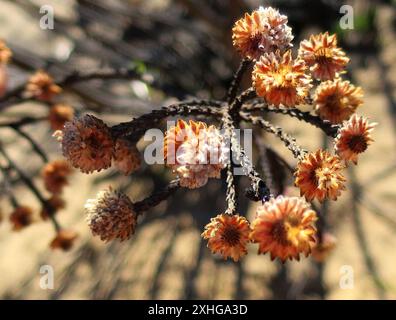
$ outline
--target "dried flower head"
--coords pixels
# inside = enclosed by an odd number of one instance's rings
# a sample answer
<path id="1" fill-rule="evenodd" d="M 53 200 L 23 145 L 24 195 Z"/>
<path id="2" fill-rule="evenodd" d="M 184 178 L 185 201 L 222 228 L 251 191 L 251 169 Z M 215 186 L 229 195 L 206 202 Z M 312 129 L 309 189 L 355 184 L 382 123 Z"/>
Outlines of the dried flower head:
<path id="1" fill-rule="evenodd" d="M 301 59 L 293 60 L 292 58 L 291 51 L 287 51 L 281 57 L 278 52 L 263 55 L 255 65 L 252 76 L 253 84 L 258 95 L 265 98 L 268 103 L 277 106 L 283 105 L 289 107 L 303 103 L 308 94 L 311 87 L 311 77 L 305 73 L 306 67 L 304 63 Z"/>
<path id="2" fill-rule="evenodd" d="M 141 164 L 140 155 L 137 149 L 136 144 L 131 142 L 128 140 L 120 138 L 116 140 L 115 146 L 114 161 L 115 166 L 120 170 L 123 174 L 128 175 L 135 171 L 139 169 Z"/>
<path id="3" fill-rule="evenodd" d="M 51 128 L 54 130 L 61 130 L 66 122 L 72 120 L 74 115 L 74 110 L 70 105 L 66 104 L 56 104 L 50 108 L 48 119 L 50 123 Z"/>
<path id="4" fill-rule="evenodd" d="M 344 123 L 337 136 L 334 142 L 335 144 L 335 152 L 339 155 L 341 159 L 345 160 L 346 162 L 351 161 L 355 164 L 357 164 L 359 154 L 363 153 L 372 142 L 374 141 L 371 136 L 371 132 L 378 123 L 369 123 L 368 119 L 361 116 L 360 117 L 355 114 L 348 121 Z"/>
<path id="5" fill-rule="evenodd" d="M 42 171 L 42 176 L 44 183 L 45 188 L 50 192 L 56 194 L 62 192 L 64 186 L 68 185 L 68 178 L 72 172 L 72 169 L 68 162 L 64 160 L 55 160 L 45 165 Z"/>
<path id="6" fill-rule="evenodd" d="M 12 57 L 12 53 L 10 49 L 7 46 L 4 41 L 0 40 L 0 64 L 4 64 L 8 63 L 11 57 Z"/>
<path id="7" fill-rule="evenodd" d="M 344 55 L 346 54 L 337 46 L 337 39 L 335 34 L 331 35 L 327 32 L 316 35 L 311 35 L 309 39 L 301 42 L 299 50 L 299 55 L 306 63 L 309 67 L 313 77 L 320 80 L 330 80 L 335 78 L 339 72 L 343 70 L 350 59 Z"/>
<path id="8" fill-rule="evenodd" d="M 137 216 L 132 203 L 128 196 L 109 187 L 109 189 L 99 192 L 96 199 L 89 199 L 86 204 L 85 208 L 87 215 L 87 222 L 94 236 L 99 236 L 101 240 L 107 242 L 116 239 L 123 241 L 130 238 L 133 233 L 134 233 L 137 222 Z"/>
<path id="9" fill-rule="evenodd" d="M 44 71 L 40 70 L 33 74 L 30 78 L 26 86 L 25 91 L 26 96 L 35 98 L 39 100 L 46 101 L 51 101 L 53 97 L 61 92 L 63 90 L 57 85 L 56 85 L 52 77 Z"/>
<path id="10" fill-rule="evenodd" d="M 190 188 L 197 188 L 206 184 L 209 178 L 220 178 L 221 171 L 226 165 L 228 152 L 223 137 L 218 129 L 213 126 L 208 126 L 202 122 L 195 122 L 191 120 L 188 125 L 184 120 L 179 120 L 176 126 L 171 127 L 166 133 L 164 141 L 164 157 L 166 164 L 180 177 L 180 186 Z"/>
<path id="11" fill-rule="evenodd" d="M 317 87 L 314 97 L 314 102 L 315 110 L 321 119 L 330 121 L 331 123 L 336 124 L 342 123 L 344 120 L 348 120 L 350 117 L 363 102 L 363 91 L 361 87 L 356 87 L 348 81 L 343 81 L 339 78 L 335 79 L 336 80 L 323 82 Z"/>
<path id="12" fill-rule="evenodd" d="M 107 168 L 111 166 L 111 162 L 114 150 L 113 140 L 109 129 L 103 121 L 91 115 L 85 115 L 79 118 L 75 118 L 70 122 L 66 122 L 61 133 L 56 132 L 55 134 L 61 142 L 63 155 L 68 159 L 73 166 L 80 169 L 83 173 L 90 173 L 94 171 L 99 171 Z"/>
<path id="13" fill-rule="evenodd" d="M 79 235 L 75 232 L 71 230 L 59 230 L 55 238 L 51 241 L 50 246 L 51 249 L 59 249 L 63 251 L 67 251 L 71 249 L 72 248 L 74 243 L 78 236 Z"/>
<path id="14" fill-rule="evenodd" d="M 45 202 L 47 202 L 47 206 L 43 206 L 42 211 L 41 209 L 40 215 L 43 220 L 47 220 L 49 217 L 54 216 L 57 212 L 58 211 L 64 208 L 65 208 L 65 201 L 58 195 L 53 195 Z"/>
<path id="15" fill-rule="evenodd" d="M 14 210 L 10 216 L 9 219 L 12 225 L 12 229 L 15 231 L 18 231 L 30 225 L 33 221 L 33 212 L 31 208 L 27 206 L 18 206 L 18 207 L 14 209 Z"/>
<path id="16" fill-rule="evenodd" d="M 247 245 L 249 242 L 249 238 L 250 228 L 248 220 L 244 217 L 236 214 L 236 215 L 221 214 L 212 219 L 205 227 L 202 237 L 208 241 L 207 245 L 212 253 L 218 253 L 222 255 L 224 259 L 231 258 L 235 261 L 237 261 L 242 257 L 247 254 Z"/>
<path id="17" fill-rule="evenodd" d="M 335 201 L 345 187 L 344 185 L 345 179 L 341 172 L 344 167 L 339 157 L 331 155 L 329 152 L 322 150 L 317 150 L 316 152 L 308 153 L 303 160 L 298 163 L 296 172 L 295 173 L 296 178 L 295 181 L 296 186 L 300 188 L 300 194 L 305 196 L 308 201 L 311 201 L 315 198 L 322 202 L 324 199 L 329 198 Z"/>
<path id="18" fill-rule="evenodd" d="M 232 30 L 233 46 L 245 57 L 252 59 L 258 59 L 263 53 L 275 51 L 277 50 L 284 51 L 291 47 L 291 42 L 293 39 L 292 30 L 287 24 L 288 20 L 286 15 L 280 15 L 279 11 L 270 7 L 265 8 L 261 7 L 250 14 L 245 13 L 245 16 L 236 22 Z"/>
<path id="19" fill-rule="evenodd" d="M 271 256 L 271 261 L 278 257 L 283 263 L 288 259 L 292 260 L 294 259 L 299 260 L 301 254 L 309 255 L 315 242 L 315 237 L 316 231 L 314 223 L 317 219 L 316 213 L 311 209 L 309 205 L 304 199 L 297 197 L 289 197 L 279 196 L 276 198 L 272 198 L 257 208 L 256 217 L 252 224 L 252 231 L 250 234 L 251 241 L 259 244 L 258 254 L 264 254 L 269 252 Z"/>
<path id="20" fill-rule="evenodd" d="M 325 233 L 324 233 L 320 242 L 318 240 L 312 251 L 312 256 L 315 261 L 320 262 L 324 262 L 328 257 L 334 249 L 336 247 L 337 239 L 331 234 L 327 232 Z"/>

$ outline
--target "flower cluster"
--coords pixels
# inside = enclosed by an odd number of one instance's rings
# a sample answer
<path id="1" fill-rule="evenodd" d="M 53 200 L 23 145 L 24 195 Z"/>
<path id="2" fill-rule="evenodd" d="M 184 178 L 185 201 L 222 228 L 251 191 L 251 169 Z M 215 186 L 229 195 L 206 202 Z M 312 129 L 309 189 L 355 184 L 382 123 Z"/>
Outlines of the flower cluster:
<path id="1" fill-rule="evenodd" d="M 251 225 L 244 216 L 236 215 L 221 214 L 212 219 L 210 223 L 206 225 L 205 230 L 202 234 L 203 238 L 208 240 L 208 246 L 213 253 L 217 253 L 221 255 L 225 258 L 232 258 L 235 262 L 248 253 L 247 246 L 250 241 L 259 245 L 258 253 L 261 254 L 269 253 L 272 260 L 279 258 L 283 263 L 287 260 L 300 259 L 300 254 L 309 255 L 316 241 L 315 237 L 316 231 L 314 224 L 317 218 L 316 214 L 302 198 L 277 196 L 277 198 L 272 198 L 257 208 L 256 216 Z"/>
<path id="2" fill-rule="evenodd" d="M 296 50 L 292 50 L 293 35 L 286 16 L 271 7 L 261 7 L 237 21 L 232 30 L 233 45 L 242 56 L 243 60 L 230 85 L 226 99 L 222 101 L 199 99 L 178 102 L 111 127 L 97 117 L 87 114 L 75 116 L 72 106 L 54 99 L 61 91 L 60 85 L 67 84 L 79 76 L 74 74 L 56 83 L 45 71 L 39 71 L 30 78 L 21 97 L 40 101 L 49 107 L 48 121 L 61 145 L 64 160 L 48 161 L 33 143 L 34 148 L 46 162 L 42 171 L 42 181 L 49 198 L 43 197 L 33 183 L 27 183 L 42 203 L 41 217 L 55 223 L 56 235 L 50 245 L 53 249 L 70 250 L 77 236 L 76 232 L 60 228 L 53 215 L 66 205 L 61 196 L 74 167 L 87 174 L 104 170 L 113 166 L 124 175 L 130 175 L 141 167 L 141 158 L 136 145 L 146 130 L 156 126 L 165 118 L 176 116 L 177 122 L 168 127 L 161 145 L 164 163 L 177 177 L 166 188 L 138 202 L 132 202 L 128 195 L 111 187 L 98 193 L 96 198 L 87 201 L 85 207 L 87 223 L 93 235 L 105 242 L 130 239 L 135 232 L 139 215 L 164 200 L 180 187 L 188 189 L 202 188 L 211 178 L 220 179 L 225 170 L 226 210 L 211 219 L 201 234 L 211 252 L 238 262 L 249 253 L 249 245 L 258 246 L 258 254 L 269 254 L 271 260 L 298 260 L 311 254 L 318 261 L 323 261 L 335 246 L 335 239 L 326 231 L 325 221 L 315 224 L 321 217 L 310 203 L 314 201 L 337 200 L 346 188 L 345 168 L 352 163 L 356 165 L 360 156 L 373 141 L 371 134 L 376 124 L 355 113 L 363 103 L 363 89 L 342 78 L 350 59 L 337 43 L 337 37 L 326 32 L 311 36 L 301 42 Z M 257 126 L 280 139 L 298 161 L 294 170 L 294 183 L 300 192 L 300 197 L 291 197 L 276 193 L 274 186 L 271 162 L 259 153 L 259 163 L 266 175 L 264 180 L 255 169 L 255 162 L 246 151 L 246 143 L 240 143 L 234 130 L 247 125 Z M 309 152 L 300 147 L 292 136 L 263 116 L 261 111 L 272 112 L 293 117 L 311 124 L 320 129 L 333 140 L 333 150 L 320 149 Z M 246 177 L 250 184 L 244 195 L 251 200 L 259 201 L 254 218 L 249 221 L 238 209 L 238 180 L 234 178 L 237 166 Z M 14 229 L 19 230 L 33 222 L 32 210 L 13 201 L 15 209 L 10 218 Z M 251 70 L 252 87 L 239 94 L 241 81 L 246 70 Z M 0 70 L 12 55 L 4 43 L 0 42 Z M 181 118 L 193 115 L 211 118 L 211 124 L 196 120 L 185 121 Z M 118 75 L 97 72 L 79 79 L 92 79 L 100 75 L 105 79 Z M 0 146 L 0 151 L 13 169 L 22 176 L 23 172 L 14 166 Z M 283 157 L 279 155 L 272 161 L 284 164 Z M 125 79 L 125 71 L 118 74 Z M 133 78 L 137 72 L 130 72 Z"/>
<path id="3" fill-rule="evenodd" d="M 49 111 L 48 118 L 51 127 L 54 131 L 58 130 L 62 130 L 65 123 L 72 120 L 74 116 L 74 111 L 73 109 L 70 105 L 61 103 L 59 104 L 52 105 Z"/>
<path id="4" fill-rule="evenodd" d="M 223 137 L 215 126 L 208 126 L 204 123 L 191 121 L 187 124 L 184 120 L 179 120 L 176 125 L 170 128 L 166 133 L 164 141 L 164 159 L 166 164 L 173 169 L 180 179 L 180 185 L 191 189 L 201 187 L 206 184 L 209 178 L 220 178 L 220 172 L 226 166 L 228 153 L 226 147 Z"/>
<path id="5" fill-rule="evenodd" d="M 349 60 L 344 51 L 338 47 L 336 34 L 331 35 L 327 32 L 312 36 L 307 40 L 303 40 L 300 44 L 297 57 L 293 59 L 291 51 L 284 46 L 270 47 L 260 51 L 255 41 L 267 38 L 269 25 L 265 12 L 276 13 L 281 16 L 276 10 L 260 8 L 251 15 L 247 15 L 236 22 L 233 32 L 234 45 L 245 57 L 256 60 L 252 74 L 252 82 L 258 96 L 264 98 L 265 102 L 277 108 L 285 107 L 289 108 L 312 102 L 316 114 L 322 119 L 336 125 L 342 125 L 335 140 L 335 147 L 336 155 L 331 155 L 328 151 L 320 150 L 307 154 L 298 164 L 295 174 L 296 178 L 295 183 L 309 202 L 315 199 L 322 201 L 328 198 L 336 200 L 344 188 L 345 179 L 341 171 L 349 161 L 356 164 L 358 155 L 366 150 L 368 145 L 373 141 L 370 134 L 375 124 L 371 124 L 366 118 L 355 116 L 355 111 L 363 102 L 363 89 L 355 86 L 341 77 Z M 313 79 L 323 81 L 318 83 L 312 97 L 310 96 L 313 85 Z M 278 20 L 284 24 L 282 30 L 290 30 L 286 25 L 287 17 Z M 279 37 L 279 39 L 288 39 L 292 40 L 292 36 Z M 252 48 L 256 49 L 253 55 Z"/>
<path id="6" fill-rule="evenodd" d="M 306 63 L 310 68 L 311 74 L 315 79 L 324 80 L 330 80 L 336 78 L 339 72 L 342 72 L 349 61 L 349 59 L 342 50 L 337 45 L 337 38 L 335 34 L 330 36 L 328 32 L 315 35 L 311 35 L 310 39 L 300 42 L 299 55 Z"/>
<path id="7" fill-rule="evenodd" d="M 291 51 L 287 51 L 281 56 L 278 51 L 263 55 L 255 65 L 252 76 L 253 80 L 253 85 L 256 89 L 258 95 L 265 98 L 268 102 L 276 106 L 284 105 L 282 106 L 290 107 L 304 103 L 305 98 L 308 96 L 311 85 L 311 77 L 305 73 L 307 68 L 303 60 L 299 59 L 293 61 Z"/>
<path id="8" fill-rule="evenodd" d="M 62 91 L 61 87 L 56 84 L 51 76 L 43 70 L 39 70 L 34 74 L 30 77 L 25 89 L 25 96 L 30 97 L 43 101 L 50 101 L 57 95 Z"/>
<path id="9" fill-rule="evenodd" d="M 92 115 L 85 115 L 81 117 L 76 117 L 71 121 L 66 122 L 61 130 L 56 131 L 54 135 L 61 142 L 63 155 L 71 163 L 73 167 L 80 169 L 84 173 L 89 173 L 109 168 L 114 160 L 115 164 L 119 170 L 125 174 L 129 174 L 139 168 L 140 164 L 140 159 L 135 145 L 126 140 L 118 140 L 114 141 L 109 127 L 101 120 Z"/>
<path id="10" fill-rule="evenodd" d="M 242 55 L 250 59 L 257 59 L 264 53 L 278 50 L 283 51 L 291 47 L 291 42 L 293 39 L 292 30 L 287 24 L 288 20 L 287 16 L 280 14 L 279 11 L 270 7 L 262 7 L 250 14 L 246 13 L 244 17 L 236 22 L 232 30 L 233 34 L 232 33 L 233 44 Z"/>
<path id="11" fill-rule="evenodd" d="M 137 216 L 132 203 L 128 196 L 109 187 L 109 189 L 99 192 L 96 199 L 89 199 L 86 204 L 85 208 L 87 215 L 87 222 L 93 234 L 99 236 L 101 240 L 108 242 L 109 241 L 115 239 L 122 241 L 129 239 L 134 232 L 137 222 Z"/>

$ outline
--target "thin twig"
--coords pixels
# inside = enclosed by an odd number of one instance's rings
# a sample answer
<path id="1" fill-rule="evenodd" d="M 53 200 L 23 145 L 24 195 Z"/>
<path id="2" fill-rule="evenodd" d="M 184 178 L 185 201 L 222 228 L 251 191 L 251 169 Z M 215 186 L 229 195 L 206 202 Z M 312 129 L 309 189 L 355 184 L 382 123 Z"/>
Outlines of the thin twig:
<path id="1" fill-rule="evenodd" d="M 302 121 L 304 121 L 320 129 L 324 132 L 329 136 L 334 138 L 336 136 L 339 129 L 339 125 L 334 125 L 330 122 L 326 120 L 322 120 L 320 117 L 313 115 L 309 112 L 305 112 L 300 110 L 296 108 L 278 108 L 269 106 L 265 103 L 261 102 L 257 102 L 250 105 L 245 105 L 243 109 L 245 111 L 249 110 L 251 112 L 259 111 L 262 112 L 269 112 L 281 114 L 290 116 Z"/>
<path id="2" fill-rule="evenodd" d="M 7 161 L 9 166 L 17 172 L 17 173 L 21 179 L 36 197 L 44 208 L 50 213 L 49 216 L 52 223 L 56 231 L 62 230 L 54 214 L 55 210 L 54 209 L 51 205 L 43 196 L 39 190 L 28 176 L 15 164 L 1 145 L 0 146 L 0 152 L 4 157 Z"/>
<path id="3" fill-rule="evenodd" d="M 2 171 L 4 180 L 4 186 L 5 192 L 8 196 L 13 207 L 16 208 L 20 205 L 19 204 L 13 192 L 11 182 L 10 183 L 11 180 L 9 172 L 11 168 L 10 167 L 6 167 L 0 166 L 0 170 Z"/>
<path id="4" fill-rule="evenodd" d="M 22 126 L 39 122 L 48 119 L 47 117 L 40 117 L 36 118 L 32 117 L 24 117 L 22 118 L 14 121 L 4 122 L 0 123 L 0 128 L 5 127 L 18 127 L 18 128 Z"/>
<path id="5" fill-rule="evenodd" d="M 232 118 L 236 118 L 235 117 L 239 112 L 243 104 L 257 96 L 256 93 L 255 89 L 251 87 L 235 98 L 235 99 L 232 103 L 229 108 L 229 112 Z"/>
<path id="6" fill-rule="evenodd" d="M 31 136 L 22 130 L 21 129 L 19 126 L 11 126 L 12 129 L 16 132 L 23 138 L 27 140 L 33 149 L 40 157 L 44 163 L 47 163 L 48 162 L 48 158 L 43 149 L 35 142 Z"/>
<path id="7" fill-rule="evenodd" d="M 129 136 L 134 136 L 138 138 L 149 128 L 153 128 L 157 127 L 159 122 L 165 118 L 177 115 L 183 116 L 192 115 L 210 115 L 219 117 L 222 116 L 222 110 L 219 108 L 222 106 L 221 102 L 209 100 L 193 100 L 189 101 L 185 101 L 170 105 L 143 115 L 130 121 L 118 124 L 111 128 L 114 138 Z"/>
<path id="8" fill-rule="evenodd" d="M 69 86 L 80 82 L 101 79 L 101 80 L 122 79 L 139 79 L 146 82 L 151 83 L 148 79 L 139 73 L 137 71 L 138 67 L 133 67 L 131 68 L 122 68 L 102 70 L 95 70 L 88 72 L 82 73 L 84 72 L 75 71 L 67 75 L 65 75 L 56 81 L 56 84 L 62 87 Z M 0 109 L 3 110 L 13 105 L 29 101 L 34 100 L 33 98 L 24 96 L 24 91 L 26 87 L 27 82 L 23 84 L 6 93 L 4 97 L 0 99 Z"/>
<path id="9" fill-rule="evenodd" d="M 231 215 L 235 214 L 237 205 L 236 194 L 236 187 L 234 175 L 234 171 L 233 156 L 232 152 L 233 148 L 233 144 L 234 142 L 232 138 L 233 132 L 235 129 L 234 122 L 229 113 L 229 106 L 227 105 L 223 110 L 224 114 L 222 118 L 223 126 L 225 130 L 225 138 L 229 141 L 230 145 L 229 156 L 229 162 L 226 167 L 227 175 L 226 182 L 227 186 L 226 197 L 227 208 L 225 213 Z"/>
<path id="10" fill-rule="evenodd" d="M 303 159 L 307 151 L 301 148 L 296 142 L 295 138 L 283 132 L 283 128 L 276 126 L 259 116 L 255 116 L 241 111 L 240 115 L 242 119 L 253 124 L 258 125 L 266 131 L 275 135 L 279 138 L 292 153 L 295 158 L 299 159 Z"/>
<path id="11" fill-rule="evenodd" d="M 238 69 L 235 73 L 233 77 L 232 81 L 227 94 L 227 100 L 228 104 L 230 104 L 234 101 L 238 91 L 243 76 L 245 72 L 251 64 L 251 60 L 246 58 L 241 61 L 241 62 Z"/>
<path id="12" fill-rule="evenodd" d="M 162 190 L 153 194 L 145 199 L 141 201 L 134 203 L 134 208 L 135 210 L 139 215 L 153 207 L 157 206 L 159 203 L 165 200 L 174 193 L 180 188 L 179 179 L 176 179 L 172 181 Z"/>

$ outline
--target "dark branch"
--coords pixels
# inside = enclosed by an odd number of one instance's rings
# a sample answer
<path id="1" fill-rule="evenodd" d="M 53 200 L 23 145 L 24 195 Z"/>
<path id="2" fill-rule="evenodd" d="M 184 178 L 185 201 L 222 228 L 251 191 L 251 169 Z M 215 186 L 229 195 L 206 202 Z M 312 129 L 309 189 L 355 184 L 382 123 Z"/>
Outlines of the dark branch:
<path id="1" fill-rule="evenodd" d="M 176 192 L 180 187 L 178 179 L 174 179 L 176 180 L 171 181 L 166 188 L 158 192 L 157 192 L 143 200 L 138 202 L 134 203 L 134 209 L 139 215 L 148 210 L 156 206 L 161 202 L 165 200 L 170 196 Z"/>

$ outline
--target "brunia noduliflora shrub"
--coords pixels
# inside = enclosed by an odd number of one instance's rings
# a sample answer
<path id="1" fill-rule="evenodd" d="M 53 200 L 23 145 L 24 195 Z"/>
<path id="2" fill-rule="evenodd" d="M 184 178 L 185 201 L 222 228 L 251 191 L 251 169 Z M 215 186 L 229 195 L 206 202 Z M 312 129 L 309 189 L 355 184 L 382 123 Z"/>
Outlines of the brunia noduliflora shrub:
<path id="1" fill-rule="evenodd" d="M 349 165 L 356 165 L 359 157 L 372 142 L 371 132 L 376 124 L 354 113 L 363 104 L 363 90 L 343 78 L 349 59 L 338 45 L 336 35 L 326 32 L 314 35 L 303 41 L 292 51 L 294 38 L 286 16 L 272 7 L 260 8 L 236 21 L 232 30 L 233 45 L 243 58 L 231 84 L 225 101 L 197 100 L 182 101 L 111 127 L 95 116 L 86 114 L 73 118 L 74 110 L 66 104 L 55 104 L 51 107 L 48 119 L 61 145 L 63 155 L 67 161 L 50 161 L 43 170 L 44 187 L 52 194 L 52 209 L 60 207 L 59 194 L 67 183 L 73 167 L 88 174 L 114 167 L 127 176 L 140 168 L 141 160 L 136 144 L 147 129 L 157 127 L 160 120 L 175 115 L 179 117 L 177 123 L 166 131 L 163 143 L 164 164 L 171 169 L 176 178 L 168 187 L 139 202 L 133 202 L 127 195 L 112 188 L 99 192 L 96 198 L 86 201 L 87 223 L 94 234 L 104 241 L 129 239 L 135 231 L 139 214 L 158 204 L 180 188 L 194 189 L 204 187 L 209 179 L 220 179 L 222 170 L 226 171 L 226 208 L 223 212 L 214 216 L 204 229 L 202 235 L 212 253 L 238 261 L 246 255 L 250 244 L 258 244 L 258 254 L 270 253 L 271 259 L 288 260 L 299 260 L 301 255 L 307 256 L 312 252 L 315 259 L 322 260 L 335 245 L 335 238 L 322 230 L 319 237 L 315 223 L 319 216 L 310 206 L 311 201 L 337 200 L 345 189 L 344 169 Z M 241 121 L 273 134 L 281 140 L 298 161 L 294 171 L 295 186 L 300 189 L 300 197 L 272 194 L 267 184 L 269 177 L 263 180 L 255 169 L 251 160 L 235 135 L 235 129 L 240 128 Z M 281 114 L 312 124 L 334 140 L 334 151 L 321 149 L 307 152 L 298 145 L 294 138 L 263 117 L 262 110 Z M 245 194 L 249 199 L 262 202 L 257 208 L 255 218 L 251 221 L 238 213 L 234 176 L 234 165 L 229 158 L 236 159 L 245 175 L 249 178 L 251 186 Z M 23 93 L 27 97 L 49 102 L 63 90 L 46 72 L 40 70 L 30 78 Z M 11 216 L 14 229 L 18 230 L 32 222 L 31 208 L 19 205 Z M 67 250 L 77 236 L 73 233 L 59 230 L 50 247 Z M 252 64 L 252 86 L 238 95 L 240 79 Z M 12 55 L 4 44 L 0 43 L 0 71 Z M 213 118 L 215 125 L 191 119 L 187 122 L 181 118 L 191 114 Z M 312 112 L 303 112 L 297 108 L 302 105 L 309 105 Z M 46 217 L 52 217 L 56 210 L 46 210 Z"/>

